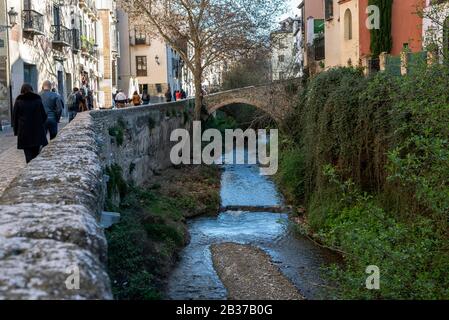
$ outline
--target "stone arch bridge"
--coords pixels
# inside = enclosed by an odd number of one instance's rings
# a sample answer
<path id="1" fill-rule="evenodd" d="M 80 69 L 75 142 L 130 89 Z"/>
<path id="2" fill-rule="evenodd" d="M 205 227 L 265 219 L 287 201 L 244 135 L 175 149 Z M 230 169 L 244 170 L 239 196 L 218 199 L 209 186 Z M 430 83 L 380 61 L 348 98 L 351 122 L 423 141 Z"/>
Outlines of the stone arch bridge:
<path id="1" fill-rule="evenodd" d="M 253 106 L 265 112 L 278 122 L 282 122 L 291 111 L 294 105 L 296 94 L 301 84 L 301 79 L 292 79 L 290 80 L 280 81 L 258 86 L 253 86 L 236 89 L 210 94 L 204 97 L 203 102 L 208 113 L 211 114 L 223 107 L 235 104 L 245 104 Z"/>

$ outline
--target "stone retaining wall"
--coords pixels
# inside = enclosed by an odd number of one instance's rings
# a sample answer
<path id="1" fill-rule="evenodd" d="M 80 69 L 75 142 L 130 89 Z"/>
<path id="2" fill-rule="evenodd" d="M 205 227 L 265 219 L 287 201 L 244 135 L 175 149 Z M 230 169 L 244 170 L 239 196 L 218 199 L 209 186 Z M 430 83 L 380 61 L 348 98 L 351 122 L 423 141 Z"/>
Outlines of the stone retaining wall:
<path id="1" fill-rule="evenodd" d="M 97 111 L 79 114 L 42 152 L 39 157 L 32 161 L 8 187 L 0 198 L 0 299 L 112 299 L 110 281 L 106 271 L 107 255 L 107 245 L 103 230 L 99 227 L 98 220 L 107 196 L 107 184 L 106 167 L 113 165 L 120 166 L 126 180 L 138 185 L 149 179 L 155 171 L 163 169 L 170 165 L 169 154 L 172 143 L 169 141 L 171 130 L 181 127 L 189 127 L 191 117 L 188 111 L 188 100 L 169 104 L 131 108 L 119 110 Z M 70 276 L 76 275 L 79 271 L 80 289 L 73 289 Z M 118 126 L 122 128 L 123 136 L 111 135 Z M 69 278 L 69 287 L 65 284 Z"/>

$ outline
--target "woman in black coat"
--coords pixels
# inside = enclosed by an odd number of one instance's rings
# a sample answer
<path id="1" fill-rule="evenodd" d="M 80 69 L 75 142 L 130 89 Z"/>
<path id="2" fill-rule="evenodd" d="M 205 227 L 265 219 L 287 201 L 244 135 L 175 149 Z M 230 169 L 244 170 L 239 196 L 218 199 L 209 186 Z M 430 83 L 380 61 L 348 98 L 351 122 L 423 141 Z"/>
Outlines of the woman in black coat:
<path id="1" fill-rule="evenodd" d="M 14 133 L 18 138 L 18 149 L 23 149 L 25 154 L 26 162 L 28 163 L 32 160 L 37 157 L 42 146 L 46 146 L 48 143 L 45 128 L 45 124 L 47 117 L 42 101 L 41 97 L 33 92 L 33 88 L 28 84 L 24 84 L 21 89 L 21 93 L 16 99 L 13 112 Z"/>

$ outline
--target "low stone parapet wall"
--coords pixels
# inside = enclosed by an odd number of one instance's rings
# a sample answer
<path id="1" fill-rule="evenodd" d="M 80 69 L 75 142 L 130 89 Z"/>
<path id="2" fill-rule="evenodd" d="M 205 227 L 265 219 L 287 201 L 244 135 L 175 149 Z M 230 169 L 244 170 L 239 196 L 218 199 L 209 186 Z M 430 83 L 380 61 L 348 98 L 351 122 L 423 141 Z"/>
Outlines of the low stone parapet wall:
<path id="1" fill-rule="evenodd" d="M 151 177 L 155 170 L 162 169 L 170 165 L 169 156 L 171 146 L 170 131 L 180 127 L 189 128 L 190 122 L 189 100 L 175 103 L 115 110 L 80 113 L 23 171 L 6 189 L 0 198 L 0 299 L 112 299 L 110 281 L 107 272 L 107 245 L 104 233 L 98 222 L 107 196 L 107 183 L 106 168 L 112 165 L 120 167 L 127 182 L 139 185 Z"/>

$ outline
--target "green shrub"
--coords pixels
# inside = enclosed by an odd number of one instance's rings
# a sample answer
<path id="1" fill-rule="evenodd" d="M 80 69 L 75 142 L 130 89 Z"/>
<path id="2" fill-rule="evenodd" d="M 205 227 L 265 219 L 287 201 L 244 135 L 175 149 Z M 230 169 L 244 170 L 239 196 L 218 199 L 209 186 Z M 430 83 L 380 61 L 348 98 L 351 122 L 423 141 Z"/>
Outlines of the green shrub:
<path id="1" fill-rule="evenodd" d="M 121 197 L 125 196 L 128 190 L 128 185 L 124 179 L 123 177 L 123 173 L 122 169 L 119 165 L 115 164 L 114 164 L 109 167 L 106 168 L 105 173 L 109 176 L 109 180 L 107 185 L 108 193 L 108 197 L 110 198 L 117 192 L 119 193 Z"/>
<path id="2" fill-rule="evenodd" d="M 169 208 L 160 205 L 166 201 L 153 193 L 150 189 L 130 188 L 120 204 L 121 221 L 106 231 L 108 243 L 108 269 L 111 280 L 114 297 L 120 300 L 147 300 L 162 299 L 162 294 L 159 289 L 162 285 L 162 279 L 170 268 L 179 247 L 184 245 L 185 232 L 183 223 L 177 214 L 173 214 Z M 157 212 L 152 212 L 154 208 L 158 208 Z"/>
<path id="3" fill-rule="evenodd" d="M 449 299 L 447 271 L 449 267 L 449 230 L 448 226 L 449 208 L 449 92 L 449 70 L 447 66 L 416 66 L 410 76 L 394 77 L 382 72 L 365 79 L 358 70 L 347 68 L 333 69 L 313 77 L 298 95 L 298 104 L 294 112 L 286 121 L 283 128 L 289 128 L 282 144 L 279 171 L 277 180 L 288 196 L 299 202 L 304 200 L 310 226 L 325 243 L 347 253 L 345 266 L 334 268 L 332 274 L 338 285 L 339 297 L 348 298 L 409 299 Z M 376 264 L 381 270 L 381 291 L 365 290 L 365 267 Z"/>
<path id="4" fill-rule="evenodd" d="M 175 245 L 180 246 L 184 243 L 184 237 L 182 233 L 176 228 L 172 226 L 164 224 L 150 223 L 146 223 L 144 227 L 149 237 L 154 240 L 161 240 L 167 242 L 167 241 L 171 242 L 172 241 Z"/>
<path id="5" fill-rule="evenodd" d="M 279 160 L 279 164 L 278 173 L 275 178 L 282 187 L 284 193 L 290 201 L 297 202 L 303 200 L 304 196 L 304 159 L 303 152 L 298 148 L 293 149 L 286 149 L 282 152 Z"/>

